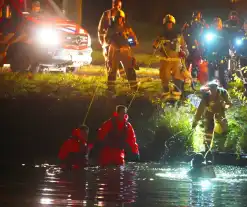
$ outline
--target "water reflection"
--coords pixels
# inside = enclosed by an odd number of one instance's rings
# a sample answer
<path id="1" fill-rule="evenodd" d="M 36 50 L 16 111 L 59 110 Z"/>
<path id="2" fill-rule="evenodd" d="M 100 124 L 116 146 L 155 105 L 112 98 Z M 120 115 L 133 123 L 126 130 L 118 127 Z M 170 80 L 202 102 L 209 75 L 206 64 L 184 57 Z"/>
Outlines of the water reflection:
<path id="1" fill-rule="evenodd" d="M 42 183 L 40 183 L 40 204 L 47 205 L 77 205 L 90 206 L 94 205 L 99 206 L 105 206 L 128 203 L 132 203 L 135 202 L 136 196 L 137 185 L 135 181 L 136 177 L 136 173 L 129 170 L 124 167 L 118 167 L 116 168 L 107 168 L 103 169 L 95 168 L 88 168 L 87 170 L 73 171 L 62 172 L 60 168 L 51 168 L 46 171 L 46 175 Z"/>
<path id="2" fill-rule="evenodd" d="M 187 177 L 186 173 L 189 169 L 188 165 L 170 166 L 164 166 L 160 164 L 136 164 L 130 163 L 126 167 L 116 168 L 101 169 L 97 167 L 92 167 L 81 170 L 63 171 L 59 168 L 55 166 L 39 165 L 40 168 L 20 165 L 21 170 L 17 169 L 2 174 L 0 184 L 0 206 L 43 206 L 107 206 L 150 206 L 154 207 L 165 206 L 246 206 L 247 200 L 247 169 L 239 167 L 220 166 L 216 166 L 217 178 L 193 182 Z"/>

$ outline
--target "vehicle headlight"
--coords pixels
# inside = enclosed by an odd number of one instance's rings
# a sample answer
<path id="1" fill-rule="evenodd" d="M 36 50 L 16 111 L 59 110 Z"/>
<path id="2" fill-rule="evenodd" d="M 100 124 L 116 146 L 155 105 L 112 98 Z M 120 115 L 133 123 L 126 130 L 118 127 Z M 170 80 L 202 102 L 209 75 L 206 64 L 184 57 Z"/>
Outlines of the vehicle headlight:
<path id="1" fill-rule="evenodd" d="M 239 46 L 243 44 L 243 39 L 241 38 L 237 38 L 236 41 L 237 46 Z"/>
<path id="2" fill-rule="evenodd" d="M 42 44 L 56 45 L 60 43 L 59 39 L 59 35 L 58 34 L 55 30 L 51 29 L 40 29 L 37 34 L 38 36 L 38 41 Z"/>
<path id="3" fill-rule="evenodd" d="M 210 42 L 214 40 L 215 36 L 216 35 L 212 33 L 208 33 L 208 35 L 207 33 L 205 37 L 208 42 Z"/>
<path id="4" fill-rule="evenodd" d="M 91 47 L 92 41 L 92 40 L 89 34 L 88 35 L 88 47 Z"/>

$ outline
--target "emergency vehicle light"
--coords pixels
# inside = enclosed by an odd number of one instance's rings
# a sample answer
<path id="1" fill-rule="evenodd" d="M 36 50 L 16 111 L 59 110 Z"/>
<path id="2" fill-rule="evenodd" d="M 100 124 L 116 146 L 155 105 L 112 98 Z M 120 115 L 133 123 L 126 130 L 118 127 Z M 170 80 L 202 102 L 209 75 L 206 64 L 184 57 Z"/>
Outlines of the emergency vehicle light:
<path id="1" fill-rule="evenodd" d="M 237 38 L 236 41 L 237 46 L 238 46 L 242 45 L 243 41 L 243 39 L 241 38 Z"/>
<path id="2" fill-rule="evenodd" d="M 205 37 L 207 41 L 210 42 L 215 38 L 215 34 L 212 33 L 208 33 L 208 35 L 207 33 Z"/>

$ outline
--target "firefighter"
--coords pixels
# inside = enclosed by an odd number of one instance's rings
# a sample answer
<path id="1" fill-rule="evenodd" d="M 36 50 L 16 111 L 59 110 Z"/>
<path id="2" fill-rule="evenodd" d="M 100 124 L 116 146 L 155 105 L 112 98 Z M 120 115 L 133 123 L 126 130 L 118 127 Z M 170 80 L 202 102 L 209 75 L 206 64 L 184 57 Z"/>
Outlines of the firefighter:
<path id="1" fill-rule="evenodd" d="M 136 142 L 136 136 L 134 130 L 132 126 L 128 121 L 127 108 L 124 106 L 120 105 L 116 107 L 116 112 L 114 113 L 112 118 L 105 122 L 103 124 L 99 130 L 98 137 L 94 145 L 92 150 L 90 152 L 90 157 L 96 157 L 97 163 L 103 167 L 111 165 L 117 166 L 125 164 L 125 153 L 129 151 L 132 156 L 132 161 L 136 161 L 139 160 L 139 152 L 138 145 Z"/>
<path id="2" fill-rule="evenodd" d="M 223 30 L 221 18 L 217 17 L 213 20 L 212 24 L 209 29 L 205 30 L 204 34 L 203 34 L 201 42 L 202 42 L 204 50 L 203 57 L 207 60 L 208 64 L 208 80 L 211 81 L 215 79 L 215 78 L 219 79 L 221 85 L 225 88 L 227 88 L 228 76 L 227 66 L 227 62 L 224 58 L 228 56 L 229 50 L 229 41 L 228 43 L 229 38 L 228 33 L 227 33 Z"/>
<path id="3" fill-rule="evenodd" d="M 35 1 L 33 2 L 32 3 L 32 9 L 30 15 L 31 13 L 31 16 L 35 18 L 36 17 L 40 17 L 41 14 L 42 16 L 44 12 L 41 10 L 41 6 L 40 1 Z"/>
<path id="4" fill-rule="evenodd" d="M 191 67 L 192 69 L 192 74 L 193 78 L 197 78 L 198 76 L 199 69 L 201 60 L 202 60 L 202 53 L 203 49 L 201 45 L 200 44 L 200 38 L 205 28 L 209 27 L 208 26 L 205 21 L 202 17 L 202 13 L 199 11 L 193 12 L 192 19 L 192 20 L 189 24 L 185 23 L 182 29 L 182 31 L 184 35 L 185 40 L 188 46 L 189 56 L 187 60 L 187 65 Z"/>
<path id="5" fill-rule="evenodd" d="M 224 29 L 229 33 L 234 33 L 240 30 L 242 26 L 243 23 L 242 22 L 239 16 L 238 12 L 234 11 L 230 11 L 229 15 L 228 16 L 228 20 L 226 20 L 223 24 Z"/>
<path id="6" fill-rule="evenodd" d="M 196 127 L 202 116 L 204 113 L 205 123 L 205 140 L 204 138 L 205 149 L 207 152 L 210 148 L 211 142 L 213 136 L 216 137 L 220 134 L 222 135 L 226 133 L 227 131 L 228 126 L 227 121 L 225 114 L 226 109 L 230 107 L 232 105 L 229 94 L 228 93 L 224 88 L 219 87 L 219 83 L 215 80 L 211 82 L 210 82 L 204 87 L 202 88 L 203 92 L 203 96 L 195 115 L 194 120 L 192 126 L 193 130 Z"/>
<path id="7" fill-rule="evenodd" d="M 135 73 L 136 65 L 136 61 L 132 54 L 131 47 L 138 44 L 136 36 L 132 29 L 126 24 L 125 19 L 125 14 L 120 9 L 116 15 L 116 16 L 112 18 L 112 22 L 111 27 L 108 28 L 105 35 L 105 42 L 109 45 L 109 49 L 107 57 L 107 64 L 109 69 L 108 76 L 108 90 L 115 93 L 115 83 L 116 79 L 117 71 L 119 67 L 119 64 L 121 64 L 126 74 L 128 80 L 130 84 L 130 88 L 135 91 L 137 90 L 136 71 Z"/>
<path id="8" fill-rule="evenodd" d="M 123 12 L 121 9 L 122 9 L 122 0 L 112 0 L 112 7 L 111 9 L 104 12 L 101 17 L 98 27 L 98 36 L 99 42 L 101 45 L 103 49 L 103 55 L 105 59 L 105 63 L 107 63 L 108 54 L 109 44 L 108 45 L 105 41 L 105 36 L 107 29 L 111 26 L 112 20 L 111 22 L 112 17 L 116 16 L 117 12 L 120 10 Z"/>
<path id="9" fill-rule="evenodd" d="M 181 33 L 177 28 L 175 28 L 176 24 L 176 20 L 172 15 L 168 14 L 163 20 L 164 27 L 164 31 L 155 41 L 153 45 L 154 49 L 159 50 L 161 55 L 160 60 L 160 78 L 162 83 L 164 95 L 164 100 L 179 100 L 181 97 L 181 92 L 184 79 L 183 70 L 187 70 L 184 64 L 182 64 L 181 58 L 187 58 L 188 54 L 187 46 Z M 172 81 L 171 79 L 172 76 Z"/>
<path id="10" fill-rule="evenodd" d="M 88 157 L 87 159 L 88 153 L 88 148 L 87 141 L 88 137 L 89 129 L 87 126 L 83 125 L 72 130 L 72 135 L 69 139 L 65 141 L 61 147 L 58 155 L 61 165 L 62 168 L 78 168 L 86 166 L 88 162 Z"/>

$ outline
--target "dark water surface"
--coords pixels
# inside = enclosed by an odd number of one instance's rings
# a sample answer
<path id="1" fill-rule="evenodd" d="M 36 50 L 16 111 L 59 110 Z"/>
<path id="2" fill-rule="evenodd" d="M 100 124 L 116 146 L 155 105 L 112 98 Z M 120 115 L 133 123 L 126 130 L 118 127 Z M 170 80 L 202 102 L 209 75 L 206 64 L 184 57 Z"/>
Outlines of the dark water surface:
<path id="1" fill-rule="evenodd" d="M 90 167 L 84 170 L 75 170 L 64 172 L 55 166 L 44 165 L 28 166 L 23 164 L 12 169 L 2 168 L 1 172 L 0 191 L 0 207 L 11 206 L 34 206 L 32 207 L 41 206 L 145 206 L 149 207 L 156 206 L 227 206 L 247 206 L 247 168 L 224 166 L 216 166 L 217 179 L 208 180 L 202 180 L 193 182 L 185 175 L 190 166 L 181 164 L 177 166 L 167 166 L 159 164 L 141 164 L 129 163 L 125 167 L 102 169 L 95 167 Z"/>

